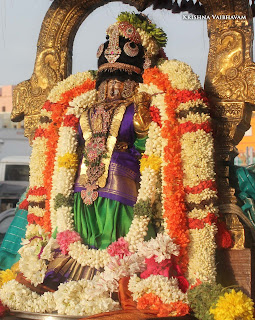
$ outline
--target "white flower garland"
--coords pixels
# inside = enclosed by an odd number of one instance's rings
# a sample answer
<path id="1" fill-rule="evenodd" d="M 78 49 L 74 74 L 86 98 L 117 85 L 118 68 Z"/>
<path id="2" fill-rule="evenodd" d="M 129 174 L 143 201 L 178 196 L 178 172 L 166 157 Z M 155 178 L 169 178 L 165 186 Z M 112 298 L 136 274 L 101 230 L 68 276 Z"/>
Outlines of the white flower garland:
<path id="1" fill-rule="evenodd" d="M 207 223 L 203 229 L 190 229 L 189 259 L 190 259 L 189 263 L 188 272 L 188 278 L 191 283 L 196 283 L 198 279 L 203 282 L 215 282 L 216 273 L 215 256 L 216 245 L 215 242 L 215 234 L 217 230 L 215 224 L 209 225 Z"/>
<path id="2" fill-rule="evenodd" d="M 14 280 L 11 280 L 3 285 L 0 291 L 1 301 L 4 305 L 8 305 L 9 309 L 18 310 L 30 312 L 35 312 L 39 313 L 50 312 L 50 313 L 56 310 L 55 300 L 53 298 L 53 293 L 47 292 L 42 295 L 36 293 L 31 291 L 30 289 Z"/>
<path id="3" fill-rule="evenodd" d="M 115 301 L 111 298 L 111 292 L 118 292 L 119 280 L 124 277 L 131 277 L 129 285 L 130 289 L 133 293 L 135 298 L 147 292 L 152 292 L 158 295 L 164 303 L 180 301 L 187 303 L 186 294 L 183 294 L 179 288 L 177 279 L 168 279 L 163 276 L 151 276 L 145 280 L 141 280 L 136 276 L 146 269 L 145 258 L 149 258 L 155 253 L 159 252 L 158 260 L 162 261 L 169 258 L 173 255 L 178 255 L 178 249 L 170 237 L 166 235 L 158 235 L 156 239 L 149 240 L 145 248 L 142 244 L 137 247 L 137 252 L 130 255 L 126 255 L 121 259 L 117 256 L 110 257 L 105 269 L 101 274 L 97 275 L 91 280 L 70 281 L 59 285 L 58 290 L 53 293 L 45 293 L 40 296 L 15 280 L 13 280 L 3 285 L 0 291 L 0 296 L 3 303 L 13 309 L 22 311 L 39 312 L 51 312 L 56 311 L 60 314 L 75 315 L 85 316 L 103 312 L 107 312 L 119 309 L 119 303 Z"/>
<path id="4" fill-rule="evenodd" d="M 152 293 L 156 295 L 161 299 L 163 303 L 168 304 L 173 302 L 182 301 L 186 304 L 188 302 L 187 298 L 187 294 L 184 294 L 178 287 L 178 282 L 176 278 L 171 278 L 169 279 L 163 276 L 159 275 L 151 275 L 145 279 L 140 279 L 137 275 L 133 275 L 130 279 L 128 287 L 132 294 L 133 299 L 136 301 L 140 298 L 147 293 Z"/>

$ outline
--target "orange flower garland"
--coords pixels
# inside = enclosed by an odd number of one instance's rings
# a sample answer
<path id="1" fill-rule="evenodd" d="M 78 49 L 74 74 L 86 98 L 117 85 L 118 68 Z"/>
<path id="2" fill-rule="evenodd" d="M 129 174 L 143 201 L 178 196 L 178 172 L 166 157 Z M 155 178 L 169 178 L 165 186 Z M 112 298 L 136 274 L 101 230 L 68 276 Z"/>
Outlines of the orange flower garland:
<path id="1" fill-rule="evenodd" d="M 29 224 L 33 223 L 38 224 L 47 232 L 51 233 L 52 231 L 51 225 L 50 208 L 50 204 L 52 185 L 52 180 L 54 168 L 54 164 L 57 147 L 57 145 L 59 138 L 59 129 L 61 125 L 73 127 L 77 131 L 78 124 L 78 120 L 75 116 L 69 115 L 65 116 L 68 106 L 68 102 L 80 95 L 90 90 L 94 89 L 95 85 L 95 81 L 90 79 L 86 79 L 84 83 L 79 86 L 67 91 L 62 94 L 60 99 L 57 103 L 53 103 L 47 100 L 43 106 L 42 110 L 50 111 L 51 115 L 49 123 L 46 128 L 39 126 L 35 133 L 34 140 L 38 137 L 43 137 L 47 138 L 45 154 L 46 155 L 45 168 L 43 172 L 43 178 L 44 186 L 48 186 L 44 189 L 44 193 L 40 195 L 46 195 L 45 206 L 45 212 L 43 217 L 37 217 L 33 214 L 28 215 Z"/>
<path id="2" fill-rule="evenodd" d="M 62 104 L 67 104 L 76 97 L 86 92 L 95 88 L 95 81 L 90 79 L 87 79 L 83 84 L 67 91 L 62 94 L 60 99 L 58 102 Z"/>
<path id="3" fill-rule="evenodd" d="M 183 184 L 183 176 L 181 154 L 180 134 L 179 125 L 177 120 L 175 110 L 178 104 L 172 102 L 173 97 L 177 96 L 177 90 L 173 89 L 167 75 L 162 73 L 156 68 L 144 70 L 144 83 L 148 84 L 152 83 L 165 92 L 166 92 L 165 99 L 167 106 L 166 112 L 169 120 L 162 121 L 162 137 L 166 139 L 168 143 L 164 150 L 164 160 L 166 164 L 163 169 L 164 171 L 164 181 L 163 192 L 165 197 L 164 202 L 164 218 L 167 223 L 169 234 L 176 242 L 180 247 L 180 252 L 178 264 L 181 266 L 183 272 L 186 272 L 188 263 L 187 246 L 189 242 L 185 202 L 184 204 L 185 194 Z"/>
<path id="4" fill-rule="evenodd" d="M 212 131 L 207 103 L 209 103 L 199 83 L 192 70 L 186 65 L 174 60 L 164 62 L 157 67 L 145 70 L 143 77 L 145 86 L 141 85 L 143 90 L 152 94 L 152 101 L 153 105 L 150 111 L 153 119 L 158 125 L 162 124 L 161 135 L 164 140 L 162 175 L 163 199 L 163 217 L 169 234 L 180 247 L 179 264 L 182 268 L 183 273 L 187 271 L 193 282 L 197 278 L 214 280 L 215 276 L 215 265 L 213 261 L 213 254 L 215 246 L 214 237 L 217 218 L 217 207 L 215 207 L 216 189 L 212 158 L 213 144 Z M 207 250 L 208 262 L 199 262 L 199 256 L 205 255 L 203 250 Z M 205 247 L 199 249 L 200 237 L 205 237 Z M 199 150 L 199 139 L 206 142 Z M 198 152 L 198 157 L 193 154 L 192 144 Z M 179 70 L 187 70 L 184 76 L 180 74 Z M 189 163 L 189 155 L 192 159 L 192 167 Z M 196 156 L 199 162 L 196 164 Z M 202 161 L 204 156 L 206 163 Z M 153 88 L 152 84 L 158 88 Z M 157 108 L 162 111 L 157 112 Z"/>
<path id="5" fill-rule="evenodd" d="M 63 116 L 67 109 L 67 106 L 62 105 L 58 104 L 54 104 L 52 111 L 52 121 L 49 125 L 47 129 L 45 134 L 48 139 L 47 141 L 46 156 L 46 164 L 45 169 L 43 173 L 44 177 L 44 185 L 47 186 L 47 196 L 45 204 L 45 209 L 46 211 L 44 217 L 44 222 L 43 226 L 45 231 L 50 232 L 52 231 L 50 217 L 50 207 L 48 199 L 50 199 L 51 192 L 52 186 L 52 181 L 54 166 L 54 161 L 56 152 L 56 148 L 59 136 L 58 131 L 61 125 Z"/>
<path id="6" fill-rule="evenodd" d="M 147 293 L 142 296 L 142 297 L 138 299 L 137 308 L 137 309 L 142 310 L 148 309 L 156 311 L 158 317 L 177 316 L 184 316 L 188 314 L 189 312 L 189 306 L 181 301 L 175 302 L 168 304 L 164 304 L 160 298 L 156 295 L 152 293 Z"/>

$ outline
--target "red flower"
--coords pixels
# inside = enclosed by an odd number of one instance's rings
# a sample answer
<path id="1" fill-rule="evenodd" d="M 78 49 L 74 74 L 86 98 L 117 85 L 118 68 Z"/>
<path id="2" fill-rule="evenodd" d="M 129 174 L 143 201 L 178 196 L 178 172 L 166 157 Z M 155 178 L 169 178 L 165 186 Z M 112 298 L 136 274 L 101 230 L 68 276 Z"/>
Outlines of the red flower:
<path id="1" fill-rule="evenodd" d="M 33 214 L 28 214 L 27 218 L 29 226 L 31 224 L 37 224 L 41 226 L 43 226 L 43 218 L 41 217 L 36 216 Z"/>
<path id="2" fill-rule="evenodd" d="M 188 187 L 190 186 L 185 187 L 185 192 L 187 193 L 191 193 L 196 194 L 200 193 L 205 189 L 209 188 L 211 190 L 216 191 L 216 183 L 215 181 L 211 179 L 212 180 L 205 180 L 200 182 L 199 185 L 192 187 Z"/>
<path id="3" fill-rule="evenodd" d="M 0 299 L 0 318 L 4 317 L 8 312 L 9 314 L 9 310 L 10 311 L 8 307 L 4 306 L 1 301 Z"/>
<path id="4" fill-rule="evenodd" d="M 147 264 L 147 269 L 143 272 L 142 272 L 140 276 L 142 279 L 146 279 L 147 278 L 151 275 L 162 275 L 168 278 L 170 278 L 169 277 L 171 273 L 171 269 L 173 266 L 171 259 L 166 259 L 163 261 L 159 263 L 155 261 L 155 256 L 152 256 L 154 257 L 144 259 L 146 264 Z"/>
<path id="5" fill-rule="evenodd" d="M 150 114 L 152 119 L 152 121 L 156 122 L 161 128 L 162 126 L 161 119 L 160 115 L 159 110 L 157 107 L 153 106 L 151 106 L 149 110 L 150 110 Z"/>
<path id="6" fill-rule="evenodd" d="M 44 109 L 48 111 L 52 111 L 52 104 L 48 99 L 44 104 L 42 109 Z"/>
<path id="7" fill-rule="evenodd" d="M 24 210 L 28 210 L 29 201 L 28 203 L 27 199 L 25 199 L 20 203 L 19 208 Z"/>
<path id="8" fill-rule="evenodd" d="M 216 241 L 218 248 L 231 248 L 233 245 L 233 240 L 229 231 L 227 228 L 226 223 L 223 221 L 217 221 L 216 226 L 217 224 L 218 231 L 216 235 Z"/>
<path id="9" fill-rule="evenodd" d="M 180 127 L 180 131 L 182 135 L 188 132 L 195 132 L 199 130 L 203 130 L 207 133 L 213 132 L 212 131 L 211 125 L 209 121 L 201 123 L 202 124 L 197 124 L 190 122 L 192 121 L 188 121 L 179 125 Z"/>
<path id="10" fill-rule="evenodd" d="M 78 122 L 79 122 L 78 118 L 73 115 L 66 115 L 64 118 L 63 124 L 65 125 L 63 126 L 72 127 L 76 130 L 77 130 L 78 126 Z"/>
<path id="11" fill-rule="evenodd" d="M 46 189 L 43 187 L 38 187 L 40 188 L 35 187 L 30 189 L 29 190 L 28 195 L 42 196 L 46 194 Z"/>
<path id="12" fill-rule="evenodd" d="M 143 272 L 140 274 L 140 278 L 145 279 L 149 277 L 151 275 L 160 275 L 164 276 L 168 278 L 173 277 L 178 279 L 179 287 L 184 293 L 186 292 L 189 286 L 189 284 L 187 280 L 183 275 L 180 266 L 176 264 L 174 260 L 172 259 L 166 259 L 159 263 L 155 261 L 155 256 L 153 256 L 153 257 L 145 259 L 145 263 L 147 264 L 147 269 Z"/>
<path id="13" fill-rule="evenodd" d="M 208 213 L 208 214 L 205 218 L 201 219 L 193 218 L 189 218 L 188 221 L 189 229 L 202 229 L 205 227 L 205 223 L 206 224 L 212 225 L 212 223 L 216 223 L 217 219 L 217 217 L 212 213 Z"/>
<path id="14" fill-rule="evenodd" d="M 34 139 L 38 138 L 39 137 L 44 137 L 45 135 L 45 130 L 41 128 L 38 128 L 35 132 Z"/>

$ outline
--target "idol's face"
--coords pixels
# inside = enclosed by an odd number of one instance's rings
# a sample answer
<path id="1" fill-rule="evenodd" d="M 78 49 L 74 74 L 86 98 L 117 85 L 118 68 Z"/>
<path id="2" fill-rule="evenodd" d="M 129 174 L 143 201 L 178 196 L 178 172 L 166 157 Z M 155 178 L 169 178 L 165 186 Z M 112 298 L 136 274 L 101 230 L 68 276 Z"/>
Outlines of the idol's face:
<path id="1" fill-rule="evenodd" d="M 110 100 L 121 99 L 121 95 L 123 88 L 123 83 L 119 81 L 116 79 L 112 79 L 108 81 L 107 86 L 107 98 Z"/>

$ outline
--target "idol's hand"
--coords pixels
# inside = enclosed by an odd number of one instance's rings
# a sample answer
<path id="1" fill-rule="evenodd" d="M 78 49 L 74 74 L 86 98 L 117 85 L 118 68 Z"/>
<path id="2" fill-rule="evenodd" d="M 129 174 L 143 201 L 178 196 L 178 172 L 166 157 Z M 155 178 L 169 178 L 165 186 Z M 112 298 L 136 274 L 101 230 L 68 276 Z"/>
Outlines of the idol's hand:
<path id="1" fill-rule="evenodd" d="M 144 138 L 148 133 L 149 126 L 151 122 L 151 118 L 149 109 L 151 101 L 151 96 L 144 92 L 140 92 L 142 93 L 138 93 L 134 96 L 135 112 L 133 120 L 134 128 L 138 138 Z"/>

